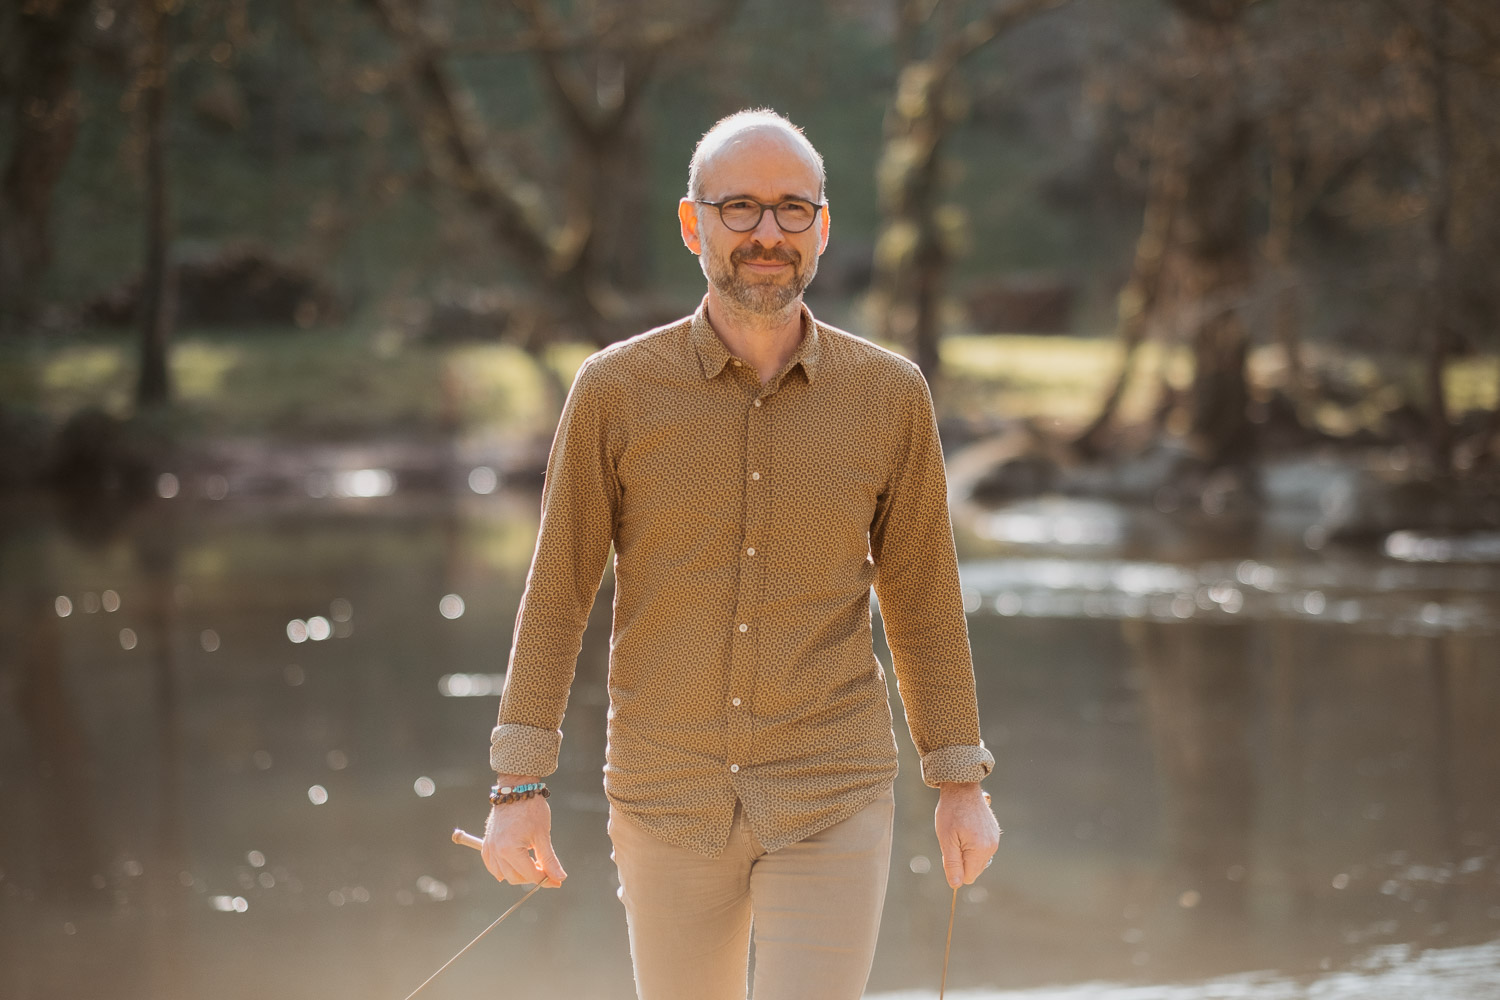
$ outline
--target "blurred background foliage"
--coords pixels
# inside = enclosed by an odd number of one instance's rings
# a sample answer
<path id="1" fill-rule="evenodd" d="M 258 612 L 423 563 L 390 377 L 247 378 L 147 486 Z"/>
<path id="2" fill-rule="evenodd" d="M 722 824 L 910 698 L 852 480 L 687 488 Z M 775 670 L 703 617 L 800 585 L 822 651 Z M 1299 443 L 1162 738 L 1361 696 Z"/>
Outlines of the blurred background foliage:
<path id="1" fill-rule="evenodd" d="M 681 248 L 674 213 L 694 141 L 719 116 L 746 106 L 772 106 L 803 126 L 826 157 L 835 234 L 809 299 L 818 315 L 905 351 L 927 371 L 954 442 L 1027 418 L 1076 460 L 1102 460 L 1169 438 L 1209 468 L 1241 465 L 1282 444 L 1401 446 L 1423 476 L 1483 476 L 1500 454 L 1500 366 L 1495 361 L 1500 268 L 1500 10 L 1487 0 L 908 0 L 783 3 L 767 0 L 26 0 L 5 6 L 0 47 L 0 404 L 9 444 L 8 482 L 56 467 L 59 428 L 82 411 L 140 425 L 153 442 L 252 434 L 295 440 L 422 434 L 547 437 L 576 364 L 592 348 L 687 313 L 701 296 L 702 277 Z"/>

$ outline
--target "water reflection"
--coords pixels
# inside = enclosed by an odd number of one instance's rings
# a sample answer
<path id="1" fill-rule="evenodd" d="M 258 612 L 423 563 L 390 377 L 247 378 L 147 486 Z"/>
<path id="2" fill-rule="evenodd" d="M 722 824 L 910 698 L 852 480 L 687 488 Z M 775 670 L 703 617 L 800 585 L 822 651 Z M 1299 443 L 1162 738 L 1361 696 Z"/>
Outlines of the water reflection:
<path id="1" fill-rule="evenodd" d="M 484 824 L 487 740 L 535 530 L 536 498 L 497 492 L 341 506 L 251 503 L 232 490 L 221 504 L 186 494 L 84 537 L 61 526 L 45 506 L 9 512 L 0 524 L 0 607 L 9 651 L 0 662 L 0 995 L 50 1000 L 97 994 L 126 999 L 403 996 L 515 900 L 448 832 Z M 1006 831 L 995 866 L 960 898 L 949 984 L 951 997 L 1449 997 L 1500 971 L 1500 754 L 1500 676 L 1494 658 L 1495 568 L 1242 549 L 1136 551 L 1126 531 L 1118 549 L 1096 545 L 1079 556 L 961 537 L 984 728 L 999 763 L 990 784 Z M 501 981 L 513 996 L 631 997 L 629 964 L 600 791 L 611 587 L 606 579 L 580 657 L 552 805 L 558 849 L 571 874 L 567 888 L 539 896 L 444 975 L 442 995 L 490 995 Z M 895 858 L 871 995 L 935 996 L 949 903 L 931 828 L 933 799 L 903 738 Z"/>
<path id="2" fill-rule="evenodd" d="M 1255 716 L 1250 630 L 1243 622 L 1210 627 L 1195 623 L 1128 622 L 1123 631 L 1139 685 L 1145 727 L 1150 736 L 1157 771 L 1165 787 L 1164 828 L 1169 832 L 1168 863 L 1162 874 L 1182 887 L 1177 900 L 1181 909 L 1203 909 L 1186 925 L 1191 932 L 1209 936 L 1202 946 L 1213 948 L 1219 935 L 1247 916 L 1247 871 L 1252 858 L 1253 823 L 1259 809 L 1259 780 L 1253 763 L 1250 727 Z"/>
<path id="3" fill-rule="evenodd" d="M 1419 950 L 1406 945 L 1379 949 L 1359 961 L 1356 969 L 1293 979 L 1270 971 L 1214 978 L 1202 982 L 1144 986 L 1105 982 L 1021 990 L 966 990 L 948 993 L 955 1000 L 1306 1000 L 1414 1000 L 1471 1000 L 1492 996 L 1500 981 L 1494 971 L 1500 964 L 1500 944 L 1467 947 Z M 871 994 L 870 1000 L 933 1000 L 938 994 L 926 991 Z"/>
<path id="4" fill-rule="evenodd" d="M 1128 518 L 1117 506 L 1100 502 L 1058 497 L 1048 497 L 1023 502 L 976 516 L 975 528 L 984 537 L 996 542 L 1064 547 L 1094 547 L 1118 545 L 1125 540 L 1129 527 Z"/>
<path id="5" fill-rule="evenodd" d="M 966 561 L 960 569 L 971 612 L 991 612 L 1006 616 L 1222 621 L 1241 617 L 1268 620 L 1303 618 L 1403 635 L 1500 631 L 1500 567 L 1392 566 L 1356 559 L 1341 563 L 1333 560 L 1264 562 L 1253 560 L 1183 564 L 1116 558 L 1070 558 L 1024 555 Z"/>

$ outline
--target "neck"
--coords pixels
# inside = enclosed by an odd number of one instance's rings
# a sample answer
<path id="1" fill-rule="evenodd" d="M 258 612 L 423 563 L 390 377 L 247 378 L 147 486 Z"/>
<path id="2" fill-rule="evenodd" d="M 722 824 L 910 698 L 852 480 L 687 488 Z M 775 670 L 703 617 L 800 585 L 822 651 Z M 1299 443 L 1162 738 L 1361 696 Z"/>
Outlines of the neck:
<path id="1" fill-rule="evenodd" d="M 752 312 L 721 296 L 711 285 L 708 292 L 707 314 L 711 326 L 733 355 L 749 363 L 756 371 L 763 384 L 772 379 L 802 341 L 802 300 L 799 295 L 783 310 L 770 314 Z"/>

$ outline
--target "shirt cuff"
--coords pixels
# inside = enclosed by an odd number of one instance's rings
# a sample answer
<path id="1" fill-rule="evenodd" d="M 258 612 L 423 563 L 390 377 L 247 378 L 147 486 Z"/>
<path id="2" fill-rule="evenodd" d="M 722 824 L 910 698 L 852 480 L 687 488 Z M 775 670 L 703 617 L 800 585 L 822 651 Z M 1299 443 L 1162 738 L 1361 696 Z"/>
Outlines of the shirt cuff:
<path id="1" fill-rule="evenodd" d="M 981 742 L 976 746 L 952 746 L 937 748 L 921 756 L 921 769 L 924 783 L 934 788 L 946 782 L 964 783 L 980 781 L 993 770 L 994 758 Z"/>
<path id="2" fill-rule="evenodd" d="M 497 773 L 544 777 L 556 771 L 562 735 L 559 730 L 549 730 L 518 724 L 502 724 L 493 728 L 491 736 L 490 761 L 492 770 Z"/>

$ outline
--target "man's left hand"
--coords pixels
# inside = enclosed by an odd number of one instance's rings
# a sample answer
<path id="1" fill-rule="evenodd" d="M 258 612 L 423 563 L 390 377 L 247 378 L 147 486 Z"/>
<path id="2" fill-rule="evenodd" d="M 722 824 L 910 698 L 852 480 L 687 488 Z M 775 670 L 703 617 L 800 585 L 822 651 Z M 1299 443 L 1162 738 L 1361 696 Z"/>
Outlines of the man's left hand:
<path id="1" fill-rule="evenodd" d="M 1000 827 L 978 782 L 970 783 L 945 783 L 940 786 L 940 796 L 935 818 L 936 833 L 942 852 L 944 873 L 950 886 L 973 883 L 986 866 L 998 847 Z"/>

